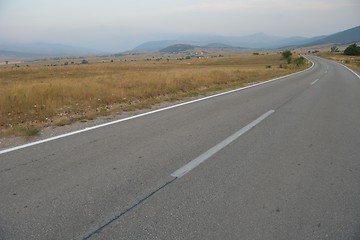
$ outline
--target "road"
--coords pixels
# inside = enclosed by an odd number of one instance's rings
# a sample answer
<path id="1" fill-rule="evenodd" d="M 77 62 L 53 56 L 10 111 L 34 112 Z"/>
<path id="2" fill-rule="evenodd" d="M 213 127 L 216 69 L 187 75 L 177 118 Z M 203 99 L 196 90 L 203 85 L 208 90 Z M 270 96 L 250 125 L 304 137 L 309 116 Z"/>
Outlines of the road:
<path id="1" fill-rule="evenodd" d="M 360 239 L 360 78 L 339 64 L 309 55 L 314 64 L 312 68 L 301 73 L 257 86 L 137 117 L 128 120 L 21 148 L 0 152 L 0 239 L 275 239 Z"/>

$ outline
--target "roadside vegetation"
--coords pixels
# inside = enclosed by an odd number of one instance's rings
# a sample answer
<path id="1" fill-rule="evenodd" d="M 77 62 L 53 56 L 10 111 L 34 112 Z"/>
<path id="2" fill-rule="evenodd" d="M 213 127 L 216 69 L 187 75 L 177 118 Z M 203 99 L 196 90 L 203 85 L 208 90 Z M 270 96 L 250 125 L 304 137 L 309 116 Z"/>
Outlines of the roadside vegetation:
<path id="1" fill-rule="evenodd" d="M 343 64 L 360 73 L 360 47 L 355 44 L 351 44 L 343 51 L 345 52 L 336 51 L 332 48 L 330 52 L 319 52 L 318 55 L 325 58 L 332 60 L 337 61 Z"/>
<path id="2" fill-rule="evenodd" d="M 346 55 L 353 56 L 360 56 L 360 46 L 357 46 L 357 44 L 353 44 L 349 46 L 344 50 L 344 54 Z"/>
<path id="3" fill-rule="evenodd" d="M 207 95 L 215 92 L 248 85 L 301 70 L 308 66 L 304 58 L 292 56 L 292 61 L 282 58 L 279 53 L 255 55 L 251 54 L 238 54 L 225 57 L 184 59 L 178 60 L 169 58 L 152 60 L 139 58 L 131 61 L 121 60 L 107 62 L 103 62 L 87 60 L 81 64 L 46 65 L 39 63 L 31 65 L 23 64 L 0 66 L 0 136 L 14 135 L 31 136 L 38 134 L 40 128 L 48 126 L 62 126 L 76 121 L 85 122 L 100 116 L 147 108 L 165 101 L 173 101 L 201 95 Z"/>

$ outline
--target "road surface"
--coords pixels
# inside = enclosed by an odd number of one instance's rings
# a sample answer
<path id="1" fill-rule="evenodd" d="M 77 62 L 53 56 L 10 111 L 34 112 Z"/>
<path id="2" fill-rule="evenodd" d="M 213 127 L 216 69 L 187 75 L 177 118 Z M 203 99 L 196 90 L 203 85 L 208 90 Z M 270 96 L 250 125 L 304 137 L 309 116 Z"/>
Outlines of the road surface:
<path id="1" fill-rule="evenodd" d="M 339 64 L 309 55 L 314 64 L 312 68 L 301 73 L 257 86 L 141 116 L 124 121 L 21 148 L 1 151 L 0 158 L 0 239 L 251 239 L 360 239 L 360 78 Z"/>

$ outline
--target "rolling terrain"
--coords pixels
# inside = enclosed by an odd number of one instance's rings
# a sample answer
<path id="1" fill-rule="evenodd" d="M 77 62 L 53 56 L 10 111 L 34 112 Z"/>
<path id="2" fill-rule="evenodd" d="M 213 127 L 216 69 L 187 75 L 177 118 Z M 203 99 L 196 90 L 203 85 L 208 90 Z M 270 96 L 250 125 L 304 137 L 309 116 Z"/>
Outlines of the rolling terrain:
<path id="1" fill-rule="evenodd" d="M 315 64 L 306 71 L 270 81 L 127 118 L 100 126 L 0 152 L 0 238 L 5 239 L 245 239 L 357 239 L 359 235 L 360 216 L 359 205 L 360 188 L 359 135 L 358 120 L 360 116 L 360 78 L 344 67 L 334 62 L 311 56 L 307 56 Z"/>

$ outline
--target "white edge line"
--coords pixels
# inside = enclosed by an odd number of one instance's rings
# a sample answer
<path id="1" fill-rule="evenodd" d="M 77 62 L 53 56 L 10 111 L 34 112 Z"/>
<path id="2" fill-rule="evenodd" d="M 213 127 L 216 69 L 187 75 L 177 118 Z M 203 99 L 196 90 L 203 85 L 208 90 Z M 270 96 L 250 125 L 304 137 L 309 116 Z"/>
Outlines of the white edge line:
<path id="1" fill-rule="evenodd" d="M 314 57 L 320 58 L 320 59 L 329 61 L 337 64 L 344 67 L 354 74 L 354 75 L 360 79 L 360 75 L 356 72 L 350 68 L 345 65 L 334 60 L 331 60 L 324 58 L 316 56 Z"/>
<path id="2" fill-rule="evenodd" d="M 270 110 L 247 125 L 224 140 L 200 155 L 196 158 L 177 170 L 170 175 L 176 178 L 180 178 L 182 177 L 202 163 L 218 152 L 225 147 L 234 141 L 242 135 L 250 130 L 260 123 L 269 116 L 276 111 L 274 110 Z"/>
<path id="3" fill-rule="evenodd" d="M 142 117 L 148 115 L 164 111 L 182 106 L 202 101 L 220 96 L 232 93 L 261 85 L 270 83 L 274 81 L 280 80 L 284 78 L 289 77 L 308 71 L 314 67 L 314 63 L 309 58 L 308 60 L 312 63 L 311 67 L 301 71 L 284 76 L 276 78 L 266 81 L 258 83 L 244 87 L 228 91 L 205 97 L 199 99 L 193 100 L 186 102 L 163 108 L 133 116 L 98 125 L 91 127 L 86 128 L 68 133 L 45 139 L 14 147 L 6 149 L 0 150 L 0 155 L 3 154 L 14 151 L 29 147 L 40 144 L 63 138 L 70 136 L 99 128 L 134 119 Z"/>
<path id="4" fill-rule="evenodd" d="M 337 64 L 339 64 L 347 69 L 360 79 L 360 75 L 358 74 L 353 70 L 345 65 L 344 65 L 340 63 Z"/>
<path id="5" fill-rule="evenodd" d="M 319 79 L 317 79 L 310 84 L 310 85 L 314 85 L 318 80 L 319 82 Z"/>

